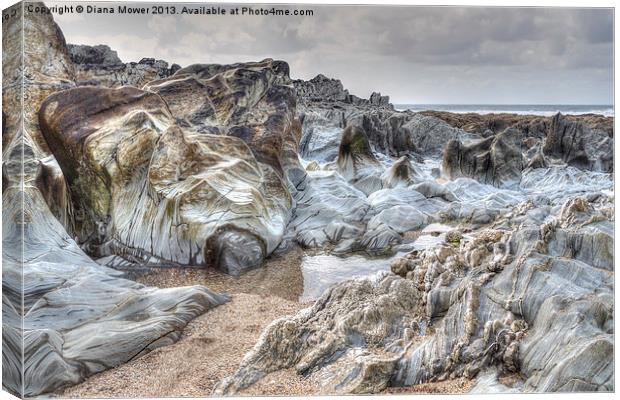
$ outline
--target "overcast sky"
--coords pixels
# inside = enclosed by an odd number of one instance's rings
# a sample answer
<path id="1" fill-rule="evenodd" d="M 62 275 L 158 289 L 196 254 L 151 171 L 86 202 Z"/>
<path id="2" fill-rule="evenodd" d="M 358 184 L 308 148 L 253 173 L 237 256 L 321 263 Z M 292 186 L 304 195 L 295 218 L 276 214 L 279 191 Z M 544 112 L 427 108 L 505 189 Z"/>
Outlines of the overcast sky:
<path id="1" fill-rule="evenodd" d="M 298 5 L 298 9 L 313 9 L 314 16 L 216 16 L 194 15 L 135 16 L 79 14 L 55 16 L 69 44 L 107 44 L 116 51 L 124 62 L 137 61 L 144 57 L 153 57 L 186 66 L 193 63 L 228 63 L 273 58 L 288 61 L 293 78 L 309 79 L 320 73 L 340 80 L 352 93 L 366 98 L 373 90 L 389 95 L 393 103 L 510 104 L 611 104 L 613 100 L 613 11 L 609 9 L 492 8 L 376 6 L 338 6 Z M 184 6 L 175 2 L 178 12 Z M 223 4 L 228 10 L 235 5 Z M 61 3 L 45 2 L 49 6 Z"/>

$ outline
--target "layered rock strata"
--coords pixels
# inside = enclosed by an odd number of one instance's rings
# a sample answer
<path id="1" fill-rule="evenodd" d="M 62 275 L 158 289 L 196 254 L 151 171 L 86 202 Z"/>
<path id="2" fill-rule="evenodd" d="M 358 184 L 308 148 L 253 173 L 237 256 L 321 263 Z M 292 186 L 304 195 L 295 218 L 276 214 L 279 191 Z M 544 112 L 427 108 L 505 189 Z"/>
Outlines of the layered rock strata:
<path id="1" fill-rule="evenodd" d="M 482 183 L 498 186 L 515 186 L 520 182 L 521 173 L 524 168 L 524 159 L 521 148 L 513 145 L 508 137 L 511 131 L 505 131 L 491 137 L 464 144 L 455 139 L 446 143 L 444 150 L 442 168 L 443 174 L 449 179 L 455 179 L 462 176 L 472 177 Z"/>
<path id="2" fill-rule="evenodd" d="M 291 367 L 308 379 L 317 380 L 327 393 L 377 393 L 389 386 L 405 386 L 460 377 L 475 378 L 480 374 L 485 379 L 476 387 L 484 391 L 483 385 L 501 385 L 504 391 L 613 391 L 613 204 L 609 197 L 590 198 L 574 197 L 559 205 L 542 206 L 526 201 L 491 226 L 469 233 L 467 238 L 456 232 L 446 237 L 445 242 L 423 251 L 415 251 L 394 261 L 392 269 L 402 277 L 381 273 L 373 277 L 350 280 L 332 287 L 311 307 L 292 317 L 279 320 L 270 325 L 234 375 L 221 382 L 215 394 L 233 394 L 275 371 Z M 506 378 L 512 379 L 514 387 L 502 386 Z"/>
<path id="3" fill-rule="evenodd" d="M 264 257 L 277 246 L 287 221 L 290 205 L 289 194 L 281 180 L 273 170 L 259 164 L 246 144 L 238 137 L 187 132 L 177 125 L 165 102 L 156 94 L 129 87 L 116 89 L 78 88 L 50 96 L 41 107 L 40 117 L 44 134 L 64 173 L 72 196 L 77 240 L 94 255 L 100 257 L 117 255 L 146 264 L 216 265 L 234 274 L 245 268 L 259 266 Z"/>
<path id="4" fill-rule="evenodd" d="M 66 48 L 62 33 L 49 14 L 25 13 L 21 3 L 4 11 L 3 28 L 3 250 L 2 258 L 3 276 L 3 388 L 19 396 L 37 396 L 80 381 L 93 374 L 140 356 L 153 349 L 174 342 L 188 321 L 227 300 L 204 287 L 183 287 L 165 290 L 147 287 L 122 278 L 120 273 L 93 262 L 67 232 L 73 220 L 71 203 L 65 179 L 42 134 L 37 116 L 41 104 L 50 94 L 74 87 L 75 71 Z"/>
<path id="5" fill-rule="evenodd" d="M 392 271 L 345 281 L 330 287 L 306 310 L 271 324 L 234 374 L 217 385 L 216 394 L 235 394 L 275 372 L 288 368 L 318 382 L 324 393 L 379 393 L 389 386 L 407 386 L 462 377 L 476 380 L 475 391 L 613 391 L 614 293 L 613 226 L 613 132 L 609 119 L 593 116 L 485 116 L 395 111 L 386 97 L 374 92 L 367 100 L 349 94 L 340 81 L 320 75 L 310 81 L 290 80 L 286 62 L 269 60 L 228 65 L 200 64 L 181 69 L 148 59 L 136 65 L 123 64 L 107 46 L 67 46 L 49 15 L 26 15 L 23 24 L 5 20 L 3 139 L 3 320 L 3 385 L 14 393 L 33 396 L 59 388 L 175 341 L 188 320 L 227 300 L 201 286 L 165 290 L 145 287 L 123 278 L 119 272 L 101 265 L 132 267 L 136 265 L 217 266 L 234 275 L 259 265 L 274 251 L 284 254 L 295 244 L 345 257 L 358 251 L 392 261 Z M 28 68 L 22 79 L 17 67 L 23 62 Z"/>
<path id="6" fill-rule="evenodd" d="M 181 126 L 190 128 L 197 132 L 238 138 L 248 145 L 258 162 L 269 168 L 285 181 L 289 179 L 293 185 L 298 184 L 300 168 L 297 157 L 297 149 L 300 138 L 300 129 L 296 114 L 296 101 L 293 91 L 289 85 L 290 81 L 288 64 L 282 61 L 267 59 L 260 62 L 253 62 L 228 65 L 193 65 L 179 70 L 170 78 L 151 82 L 144 86 L 145 90 L 157 93 L 162 97 Z"/>

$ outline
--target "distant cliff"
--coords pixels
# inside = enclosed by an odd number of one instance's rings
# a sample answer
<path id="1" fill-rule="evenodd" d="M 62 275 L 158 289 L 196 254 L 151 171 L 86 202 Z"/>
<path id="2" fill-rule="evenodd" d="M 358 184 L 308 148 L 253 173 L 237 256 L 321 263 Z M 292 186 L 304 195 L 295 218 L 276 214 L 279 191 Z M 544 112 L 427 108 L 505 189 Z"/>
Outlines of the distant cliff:
<path id="1" fill-rule="evenodd" d="M 361 106 L 368 105 L 393 108 L 389 101 L 389 96 L 383 96 L 379 93 L 373 92 L 369 99 L 364 99 L 351 94 L 343 86 L 341 80 L 328 78 L 321 74 L 308 81 L 302 80 L 293 80 L 294 87 L 299 101 L 303 103 L 320 102 L 341 102 Z"/>
<path id="2" fill-rule="evenodd" d="M 70 56 L 75 65 L 76 71 L 76 80 L 78 85 L 113 87 L 128 85 L 139 87 L 152 80 L 165 78 L 172 75 L 182 67 L 176 64 L 169 66 L 168 62 L 151 58 L 144 58 L 137 62 L 122 63 L 116 52 L 106 45 L 98 45 L 94 46 L 69 44 L 68 48 Z"/>

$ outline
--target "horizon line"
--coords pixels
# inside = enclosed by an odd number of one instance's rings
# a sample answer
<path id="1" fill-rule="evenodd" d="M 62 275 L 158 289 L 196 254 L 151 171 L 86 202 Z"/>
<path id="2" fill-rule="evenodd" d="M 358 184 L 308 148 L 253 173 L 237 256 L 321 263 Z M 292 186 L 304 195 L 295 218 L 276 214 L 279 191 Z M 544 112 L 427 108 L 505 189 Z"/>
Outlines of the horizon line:
<path id="1" fill-rule="evenodd" d="M 394 105 L 422 106 L 583 106 L 604 107 L 615 108 L 613 104 L 594 104 L 560 103 L 424 103 L 402 102 L 390 102 Z"/>

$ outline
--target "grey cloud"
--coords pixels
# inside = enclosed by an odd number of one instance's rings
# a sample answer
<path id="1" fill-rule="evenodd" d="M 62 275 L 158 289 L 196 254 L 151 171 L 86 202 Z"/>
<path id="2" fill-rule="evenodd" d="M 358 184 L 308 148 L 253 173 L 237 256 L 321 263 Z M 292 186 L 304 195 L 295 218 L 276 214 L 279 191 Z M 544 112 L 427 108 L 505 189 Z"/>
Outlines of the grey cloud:
<path id="1" fill-rule="evenodd" d="M 531 8 L 336 6 L 300 5 L 296 8 L 313 8 L 313 17 L 276 17 L 136 16 L 128 17 L 93 15 L 64 23 L 62 17 L 57 18 L 69 42 L 74 38 L 84 41 L 105 41 L 106 35 L 113 40 L 121 57 L 156 57 L 183 65 L 200 62 L 222 63 L 270 57 L 288 60 L 294 77 L 310 78 L 319 73 L 338 77 L 358 95 L 366 95 L 375 90 L 386 92 L 398 101 L 447 102 L 467 101 L 471 103 L 495 100 L 532 103 L 547 101 L 561 103 L 610 102 L 613 94 L 613 13 L 611 9 Z M 144 54 L 156 48 L 157 54 Z"/>

